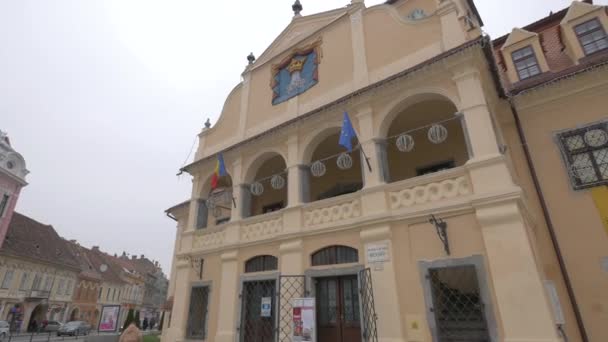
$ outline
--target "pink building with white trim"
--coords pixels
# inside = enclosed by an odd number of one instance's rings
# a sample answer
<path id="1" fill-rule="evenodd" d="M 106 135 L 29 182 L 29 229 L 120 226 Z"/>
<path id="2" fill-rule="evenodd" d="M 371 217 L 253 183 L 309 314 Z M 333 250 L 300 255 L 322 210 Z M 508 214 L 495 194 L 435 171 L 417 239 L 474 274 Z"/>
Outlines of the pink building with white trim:
<path id="1" fill-rule="evenodd" d="M 25 178 L 29 171 L 27 170 L 25 161 L 21 154 L 15 151 L 11 146 L 8 136 L 5 132 L 0 131 L 0 248 L 4 241 L 16 204 L 18 200 L 21 188 L 27 185 Z"/>

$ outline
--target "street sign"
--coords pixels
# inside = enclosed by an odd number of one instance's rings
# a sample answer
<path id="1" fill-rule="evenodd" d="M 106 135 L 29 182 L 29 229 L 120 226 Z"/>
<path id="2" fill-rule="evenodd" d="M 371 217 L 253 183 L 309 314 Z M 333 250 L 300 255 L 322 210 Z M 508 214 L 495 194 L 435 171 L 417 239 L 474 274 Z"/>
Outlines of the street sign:
<path id="1" fill-rule="evenodd" d="M 271 307 L 272 301 L 271 297 L 262 297 L 261 300 L 261 317 L 271 317 L 272 305 Z"/>

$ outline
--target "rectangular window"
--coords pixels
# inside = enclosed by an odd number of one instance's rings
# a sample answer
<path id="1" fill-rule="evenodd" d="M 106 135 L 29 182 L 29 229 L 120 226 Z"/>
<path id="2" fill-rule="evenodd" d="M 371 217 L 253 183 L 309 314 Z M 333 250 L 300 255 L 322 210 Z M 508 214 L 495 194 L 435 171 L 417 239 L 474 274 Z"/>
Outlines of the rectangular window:
<path id="1" fill-rule="evenodd" d="M 535 76 L 541 73 L 539 65 L 532 46 L 527 46 L 527 47 L 517 50 L 512 53 L 512 58 L 520 80 L 524 80 L 531 77 Z"/>
<path id="2" fill-rule="evenodd" d="M 3 289 L 9 289 L 11 285 L 12 280 L 14 275 L 14 270 L 10 269 L 12 270 L 7 270 L 3 279 L 1 287 Z"/>
<path id="3" fill-rule="evenodd" d="M 557 139 L 574 189 L 576 190 L 603 185 L 608 185 L 608 121 L 591 125 L 557 134 Z"/>
<path id="4" fill-rule="evenodd" d="M 66 289 L 65 294 L 67 295 L 71 294 L 72 290 L 72 280 L 69 280 L 67 284 L 68 284 Z"/>
<path id="5" fill-rule="evenodd" d="M 191 292 L 189 309 L 186 336 L 190 339 L 205 339 L 207 335 L 207 326 L 209 295 L 209 286 L 194 286 Z"/>
<path id="6" fill-rule="evenodd" d="M 110 294 L 110 290 L 108 287 L 106 294 L 106 300 L 109 300 Z"/>
<path id="7" fill-rule="evenodd" d="M 98 299 L 101 299 L 102 294 L 103 290 L 103 288 L 100 288 L 99 291 L 98 295 Z"/>
<path id="8" fill-rule="evenodd" d="M 581 45 L 586 55 L 590 55 L 597 52 L 608 48 L 608 40 L 606 33 L 599 20 L 596 18 L 576 26 L 574 29 Z"/>
<path id="9" fill-rule="evenodd" d="M 430 267 L 425 270 L 424 288 L 428 312 L 433 312 L 429 319 L 429 324 L 435 341 L 494 341 L 490 336 L 494 335 L 488 323 L 491 319 L 490 309 L 486 306 L 490 303 L 485 302 L 480 283 L 477 265 L 458 264 L 452 265 L 448 263 L 441 265 L 430 262 Z"/>
<path id="10" fill-rule="evenodd" d="M 19 289 L 23 291 L 24 291 L 28 290 L 27 285 L 28 285 L 29 275 L 27 272 L 24 272 L 21 278 L 21 280 Z"/>
<path id="11" fill-rule="evenodd" d="M 63 294 L 65 289 L 65 280 L 63 279 L 61 279 L 58 284 L 57 293 L 58 294 Z"/>
<path id="12" fill-rule="evenodd" d="M 40 285 L 42 280 L 42 276 L 40 274 L 36 274 L 33 281 L 32 288 L 34 290 L 40 290 Z"/>
<path id="13" fill-rule="evenodd" d="M 10 197 L 8 194 L 3 194 L 2 198 L 0 202 L 0 218 L 4 216 L 5 211 L 8 206 L 8 204 Z"/>

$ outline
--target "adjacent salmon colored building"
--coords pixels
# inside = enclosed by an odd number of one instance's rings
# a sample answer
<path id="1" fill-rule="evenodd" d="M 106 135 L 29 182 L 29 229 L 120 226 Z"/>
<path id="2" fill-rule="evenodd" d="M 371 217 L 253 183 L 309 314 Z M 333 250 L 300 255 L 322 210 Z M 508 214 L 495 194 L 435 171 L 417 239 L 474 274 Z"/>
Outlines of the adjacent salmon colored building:
<path id="1" fill-rule="evenodd" d="M 202 130 L 194 162 L 181 170 L 193 176 L 192 198 L 167 210 L 167 214 L 178 222 L 163 341 L 317 341 L 322 342 L 349 341 L 607 341 L 608 289 L 608 137 L 607 104 L 608 19 L 606 7 L 576 0 L 570 7 L 494 41 L 482 34 L 482 20 L 472 0 L 398 0 L 367 8 L 363 0 L 352 0 L 346 7 L 303 17 L 303 3 L 293 3 L 294 20 L 257 59 L 250 55 L 240 83 L 229 94 L 217 124 Z M 220 155 L 228 174 L 210 185 Z"/>

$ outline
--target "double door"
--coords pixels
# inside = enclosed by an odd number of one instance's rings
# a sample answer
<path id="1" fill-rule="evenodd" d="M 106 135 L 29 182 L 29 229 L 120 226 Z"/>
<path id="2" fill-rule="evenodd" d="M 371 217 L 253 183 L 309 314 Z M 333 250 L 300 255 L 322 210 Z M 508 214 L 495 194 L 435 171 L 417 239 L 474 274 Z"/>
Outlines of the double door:
<path id="1" fill-rule="evenodd" d="M 361 321 L 360 314 L 358 278 L 355 274 L 347 276 L 316 278 L 315 290 L 317 314 L 317 342 L 361 342 Z"/>
<path id="2" fill-rule="evenodd" d="M 276 337 L 275 330 L 275 324 L 276 318 L 275 307 L 276 293 L 275 280 L 258 281 L 244 282 L 242 292 L 240 339 L 241 342 L 274 342 Z M 270 311 L 262 312 L 261 307 L 264 300 L 271 302 Z"/>

